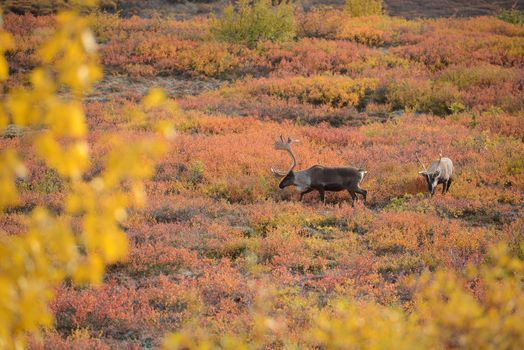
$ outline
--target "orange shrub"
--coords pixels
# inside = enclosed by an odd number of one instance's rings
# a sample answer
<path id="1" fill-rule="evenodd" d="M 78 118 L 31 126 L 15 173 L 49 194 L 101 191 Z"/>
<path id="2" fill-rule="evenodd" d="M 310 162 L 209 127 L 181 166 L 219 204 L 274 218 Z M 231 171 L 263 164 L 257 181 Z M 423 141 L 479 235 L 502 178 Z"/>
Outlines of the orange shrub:
<path id="1" fill-rule="evenodd" d="M 411 43 L 394 49 L 394 52 L 418 62 L 423 62 L 430 70 L 440 70 L 450 65 L 466 63 L 484 63 L 512 67 L 520 67 L 524 59 L 524 54 L 522 42 L 524 39 L 520 36 L 514 36 L 515 32 L 501 31 L 494 31 L 497 35 L 489 31 L 472 31 L 468 25 L 456 20 L 446 19 L 440 19 L 428 23 L 428 27 L 424 29 L 423 35 L 410 38 Z M 502 21 L 495 20 L 499 25 Z M 504 24 L 508 29 L 511 25 Z"/>
<path id="2" fill-rule="evenodd" d="M 365 17 L 349 18 L 342 22 L 336 37 L 340 39 L 350 40 L 371 46 L 379 46 L 403 43 L 403 35 L 408 33 L 412 35 L 420 34 L 423 30 L 423 24 L 419 21 L 408 21 L 403 19 L 385 16 L 367 16 Z"/>
<path id="3" fill-rule="evenodd" d="M 219 43 L 212 42 L 210 43 L 204 43 L 191 50 L 187 50 L 181 51 L 178 55 L 178 59 L 180 63 L 186 70 L 191 71 L 207 76 L 214 77 L 219 76 L 238 67 L 239 66 L 242 48 L 231 45 L 224 47 L 224 45 Z"/>
<path id="4" fill-rule="evenodd" d="M 516 68 L 508 68 L 487 64 L 481 64 L 479 65 L 470 67 L 466 66 L 453 66 L 443 71 L 438 80 L 452 83 L 460 89 L 461 93 L 461 98 L 465 105 L 472 109 L 483 110 L 491 108 L 495 106 L 500 107 L 507 111 L 520 111 L 524 106 L 520 97 L 521 93 L 521 87 L 524 80 L 524 71 Z"/>
<path id="5" fill-rule="evenodd" d="M 504 113 L 492 113 L 486 112 L 479 115 L 465 115 L 460 119 L 464 124 L 472 126 L 481 130 L 486 130 L 494 134 L 498 134 L 506 136 L 513 137 L 517 139 L 524 140 L 524 121 L 522 117 Z"/>
<path id="6" fill-rule="evenodd" d="M 64 337 L 58 332 L 48 332 L 43 339 L 35 339 L 31 338 L 29 341 L 29 348 L 36 349 L 50 349 L 65 350 L 73 348 L 80 349 L 110 350 L 111 346 L 101 339 L 90 335 L 88 330 L 77 329 L 71 332 L 70 336 Z"/>
<path id="7" fill-rule="evenodd" d="M 335 39 L 341 24 L 346 18 L 346 14 L 341 10 L 328 7 L 319 6 L 310 11 L 304 12 L 299 14 L 297 24 L 297 36 L 302 37 L 322 38 L 329 39 Z"/>
<path id="8" fill-rule="evenodd" d="M 69 288 L 63 287 L 58 290 L 56 300 L 52 303 L 51 307 L 55 314 L 56 328 L 66 332 L 84 328 L 90 329 L 93 333 L 102 330 L 108 335 L 116 335 L 124 331 L 138 332 L 142 327 L 154 325 L 159 313 L 149 305 L 148 298 L 144 292 L 132 287 L 119 286 L 114 279 L 97 290 L 92 289 L 76 290 Z"/>
<path id="9" fill-rule="evenodd" d="M 296 74 L 307 75 L 318 74 L 322 72 L 331 72 L 335 74 L 353 74 L 362 70 L 368 60 L 372 59 L 379 55 L 365 46 L 343 41 L 331 41 L 320 39 L 302 39 L 297 42 L 293 42 L 280 44 L 267 43 L 259 48 L 264 59 L 269 61 L 271 69 L 275 71 L 275 74 Z"/>
<path id="10" fill-rule="evenodd" d="M 201 17 L 196 17 L 186 20 L 175 20 L 173 19 L 167 20 L 159 18 L 145 18 L 134 16 L 127 18 L 121 18 L 118 14 L 98 13 L 89 14 L 93 24 L 93 29 L 99 41 L 105 43 L 114 40 L 124 40 L 141 33 L 153 33 L 163 35 L 173 35 L 182 40 L 187 39 L 200 40 L 209 36 L 210 32 L 210 24 L 208 19 Z"/>

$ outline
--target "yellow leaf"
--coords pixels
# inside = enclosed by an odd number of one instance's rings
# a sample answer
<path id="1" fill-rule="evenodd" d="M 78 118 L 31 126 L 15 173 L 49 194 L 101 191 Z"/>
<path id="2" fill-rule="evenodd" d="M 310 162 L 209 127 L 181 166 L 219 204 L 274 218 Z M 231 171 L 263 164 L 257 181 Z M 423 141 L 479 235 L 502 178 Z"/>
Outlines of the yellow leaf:
<path id="1" fill-rule="evenodd" d="M 88 256 L 86 261 L 82 264 L 75 270 L 74 277 L 75 283 L 79 284 L 90 283 L 95 285 L 99 285 L 102 281 L 104 270 L 104 265 L 103 261 L 100 256 L 93 253 Z"/>
<path id="2" fill-rule="evenodd" d="M 5 32 L 0 32 L 0 53 L 2 53 L 7 50 L 13 49 L 14 47 L 14 42 L 12 37 L 9 33 Z"/>
<path id="3" fill-rule="evenodd" d="M 149 108 L 157 106 L 161 104 L 166 98 L 166 96 L 163 90 L 159 88 L 154 88 L 149 91 L 148 95 L 144 97 L 143 102 L 144 107 Z"/>
<path id="4" fill-rule="evenodd" d="M 159 133 L 167 139 L 170 140 L 175 139 L 173 138 L 177 135 L 176 134 L 174 127 L 172 123 L 166 120 L 162 120 L 157 123 L 156 128 Z"/>
<path id="5" fill-rule="evenodd" d="M 90 32 L 92 31 L 87 29 L 82 32 L 81 37 L 81 41 L 86 52 L 86 53 L 91 54 L 95 53 L 97 49 L 97 46 L 95 38 L 92 32 Z"/>
<path id="6" fill-rule="evenodd" d="M 68 118 L 68 126 L 67 135 L 73 137 L 83 137 L 86 132 L 86 127 L 84 114 L 81 106 L 75 103 L 70 105 L 67 111 L 68 115 L 65 117 Z"/>
<path id="7" fill-rule="evenodd" d="M 59 102 L 50 104 L 49 110 L 46 116 L 46 123 L 51 126 L 52 130 L 59 136 L 67 136 L 75 138 L 79 138 L 84 136 L 87 130 L 84 114 L 81 106 L 77 103 L 57 103 Z"/>
<path id="8" fill-rule="evenodd" d="M 8 118 L 7 114 L 4 109 L 2 105 L 0 105 L 0 132 L 2 132 L 8 124 Z"/>
<path id="9" fill-rule="evenodd" d="M 128 247 L 128 242 L 126 236 L 122 232 L 118 231 L 111 231 L 105 233 L 102 237 L 102 247 L 107 262 L 112 263 L 118 261 L 122 259 L 127 255 Z"/>
<path id="10" fill-rule="evenodd" d="M 28 125 L 30 118 L 31 107 L 30 102 L 30 97 L 28 93 L 23 90 L 19 89 L 11 92 L 6 101 L 6 106 L 12 116 L 13 120 L 16 125 L 23 126 Z"/>
<path id="11" fill-rule="evenodd" d="M 6 80 L 9 74 L 9 70 L 7 62 L 3 56 L 0 56 L 0 81 L 2 81 Z"/>
<path id="12" fill-rule="evenodd" d="M 54 91 L 54 82 L 46 71 L 42 68 L 35 68 L 32 72 L 30 78 L 32 84 L 35 90 L 39 90 L 45 92 L 50 92 Z"/>

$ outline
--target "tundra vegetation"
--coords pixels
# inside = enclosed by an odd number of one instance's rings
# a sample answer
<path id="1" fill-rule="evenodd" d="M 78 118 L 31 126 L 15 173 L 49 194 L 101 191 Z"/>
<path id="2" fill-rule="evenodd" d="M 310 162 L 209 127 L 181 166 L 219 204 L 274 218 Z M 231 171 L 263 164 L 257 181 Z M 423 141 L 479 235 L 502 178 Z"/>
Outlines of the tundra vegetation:
<path id="1" fill-rule="evenodd" d="M 240 3 L 238 8 L 262 21 L 240 27 L 250 35 L 237 35 L 228 27 L 237 15 L 234 8 L 215 18 L 196 17 L 184 20 L 130 17 L 104 13 L 43 15 L 4 13 L 0 38 L 0 192 L 0 348 L 95 349 L 160 347 L 172 349 L 240 348 L 411 349 L 417 348 L 516 349 L 524 345 L 524 30 L 516 14 L 474 18 L 404 19 L 377 13 L 350 13 L 351 0 L 345 10 L 321 7 L 306 12 L 270 7 L 270 2 Z M 366 206 L 359 200 L 353 209 L 346 193 L 327 193 L 325 206 L 313 196 L 300 203 L 292 189 L 280 190 L 270 168 L 289 165 L 289 156 L 273 149 L 273 142 L 280 133 L 299 139 L 297 170 L 320 164 L 333 167 L 354 166 L 368 171 L 362 186 L 368 190 Z M 453 160 L 453 183 L 448 193 L 429 196 L 416 154 L 428 164 L 439 160 L 439 153 Z M 276 35 L 264 20 L 287 28 L 284 36 Z"/>

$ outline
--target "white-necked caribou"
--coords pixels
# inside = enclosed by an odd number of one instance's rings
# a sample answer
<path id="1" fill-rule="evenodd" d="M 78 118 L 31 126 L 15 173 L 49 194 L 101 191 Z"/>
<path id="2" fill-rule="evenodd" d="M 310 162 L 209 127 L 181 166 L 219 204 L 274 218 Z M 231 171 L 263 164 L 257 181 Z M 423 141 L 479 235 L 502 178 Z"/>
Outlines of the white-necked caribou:
<path id="1" fill-rule="evenodd" d="M 344 190 L 348 191 L 352 199 L 352 204 L 354 207 L 354 201 L 358 198 L 356 194 L 362 194 L 365 203 L 367 196 L 367 190 L 360 188 L 360 184 L 367 171 L 353 167 L 325 167 L 320 165 L 316 165 L 304 170 L 294 172 L 293 170 L 296 165 L 296 158 L 290 146 L 299 141 L 288 138 L 286 142 L 282 136 L 275 142 L 274 148 L 278 150 L 284 150 L 288 152 L 292 161 L 290 168 L 286 171 L 281 171 L 271 167 L 272 174 L 282 179 L 278 187 L 282 189 L 289 186 L 295 186 L 300 195 L 300 201 L 302 201 L 304 195 L 315 190 L 319 192 L 321 201 L 325 203 L 325 191 L 331 191 L 336 192 Z"/>

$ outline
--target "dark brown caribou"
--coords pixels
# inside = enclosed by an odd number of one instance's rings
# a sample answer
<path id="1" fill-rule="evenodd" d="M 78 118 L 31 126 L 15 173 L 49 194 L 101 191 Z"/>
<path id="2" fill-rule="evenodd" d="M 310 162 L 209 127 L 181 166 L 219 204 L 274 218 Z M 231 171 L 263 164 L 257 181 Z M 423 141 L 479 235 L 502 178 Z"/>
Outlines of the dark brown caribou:
<path id="1" fill-rule="evenodd" d="M 361 194 L 366 202 L 367 195 L 367 191 L 359 187 L 362 180 L 367 172 L 363 170 L 352 167 L 325 167 L 320 165 L 316 165 L 304 170 L 294 172 L 293 170 L 296 165 L 296 158 L 290 146 L 299 141 L 288 138 L 286 142 L 282 136 L 275 142 L 274 148 L 278 150 L 284 150 L 289 153 L 292 161 L 290 168 L 286 171 L 281 171 L 271 167 L 272 174 L 282 179 L 278 187 L 282 189 L 289 186 L 295 186 L 300 195 L 300 202 L 305 194 L 315 190 L 319 192 L 321 201 L 325 203 L 325 191 L 338 191 L 347 190 L 351 196 L 352 200 L 352 204 L 354 207 L 354 201 L 358 198 L 356 194 Z"/>

